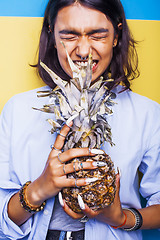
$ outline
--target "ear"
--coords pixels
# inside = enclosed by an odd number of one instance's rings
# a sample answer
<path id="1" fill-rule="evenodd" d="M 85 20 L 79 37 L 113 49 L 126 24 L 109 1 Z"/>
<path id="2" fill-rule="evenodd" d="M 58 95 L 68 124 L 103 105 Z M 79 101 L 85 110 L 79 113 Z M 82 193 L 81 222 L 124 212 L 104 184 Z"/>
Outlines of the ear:
<path id="1" fill-rule="evenodd" d="M 117 34 L 114 39 L 113 43 L 113 47 L 116 47 L 118 42 L 118 34 Z"/>

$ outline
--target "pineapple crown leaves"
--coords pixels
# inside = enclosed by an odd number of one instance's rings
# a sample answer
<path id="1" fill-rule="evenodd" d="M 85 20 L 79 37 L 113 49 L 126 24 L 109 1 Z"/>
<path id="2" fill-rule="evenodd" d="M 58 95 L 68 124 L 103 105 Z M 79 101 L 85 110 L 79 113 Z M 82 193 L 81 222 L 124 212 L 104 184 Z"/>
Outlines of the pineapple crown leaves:
<path id="1" fill-rule="evenodd" d="M 50 91 L 41 91 L 39 97 L 46 96 L 50 96 L 50 102 L 48 105 L 44 105 L 40 110 L 46 112 L 54 113 L 56 119 L 47 119 L 52 126 L 52 133 L 60 130 L 62 125 L 67 121 L 69 122 L 73 120 L 73 124 L 71 132 L 68 136 L 68 140 L 65 145 L 66 149 L 79 145 L 82 147 L 100 147 L 104 141 L 108 141 L 112 146 L 111 130 L 108 124 L 107 119 L 107 115 L 112 114 L 112 110 L 108 107 L 114 104 L 112 100 L 112 96 L 113 94 L 109 92 L 106 86 L 106 80 L 102 77 L 93 84 L 91 86 L 92 74 L 92 56 L 93 55 L 89 54 L 89 59 L 86 67 L 81 67 L 81 70 L 74 64 L 67 51 L 62 41 L 62 43 L 66 52 L 68 62 L 73 73 L 73 78 L 69 82 L 62 79 L 58 76 L 42 62 L 40 61 L 41 66 L 46 70 L 53 80 L 57 86 L 56 88 Z M 109 81 L 113 81 L 110 78 Z"/>

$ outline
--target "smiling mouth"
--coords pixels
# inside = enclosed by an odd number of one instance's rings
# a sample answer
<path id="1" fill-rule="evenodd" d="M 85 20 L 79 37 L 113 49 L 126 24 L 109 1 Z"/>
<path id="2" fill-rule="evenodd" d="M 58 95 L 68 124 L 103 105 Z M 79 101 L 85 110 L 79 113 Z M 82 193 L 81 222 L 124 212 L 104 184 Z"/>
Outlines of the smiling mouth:
<path id="1" fill-rule="evenodd" d="M 87 67 L 87 65 L 88 61 L 73 61 L 76 66 L 80 69 L 83 67 Z M 93 73 L 96 69 L 98 64 L 98 60 L 93 60 L 92 67 L 92 71 Z"/>

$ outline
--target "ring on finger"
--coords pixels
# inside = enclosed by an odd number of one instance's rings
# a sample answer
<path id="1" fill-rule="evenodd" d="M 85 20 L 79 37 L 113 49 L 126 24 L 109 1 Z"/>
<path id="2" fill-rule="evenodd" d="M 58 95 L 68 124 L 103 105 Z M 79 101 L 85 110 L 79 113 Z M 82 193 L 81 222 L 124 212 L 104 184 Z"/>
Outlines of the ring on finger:
<path id="1" fill-rule="evenodd" d="M 65 125 L 67 125 L 71 130 L 71 125 L 70 127 L 66 121 Z"/>
<path id="2" fill-rule="evenodd" d="M 57 151 L 61 151 L 61 149 L 57 149 L 54 145 L 52 145 L 50 146 L 52 150 L 53 150 L 53 149 Z"/>
<path id="3" fill-rule="evenodd" d="M 75 187 L 79 188 L 79 186 L 77 184 L 77 179 L 75 179 Z"/>
<path id="4" fill-rule="evenodd" d="M 58 153 L 57 157 L 60 163 L 64 164 L 60 158 L 60 154 L 62 153 Z"/>
<path id="5" fill-rule="evenodd" d="M 66 164 L 63 164 L 63 171 L 66 176 L 65 165 Z"/>
<path id="6" fill-rule="evenodd" d="M 59 135 L 64 138 L 65 138 L 67 137 L 59 132 L 58 135 Z"/>
<path id="7" fill-rule="evenodd" d="M 81 163 L 78 159 L 78 169 L 81 170 Z"/>
<path id="8" fill-rule="evenodd" d="M 83 162 L 80 163 L 81 169 L 82 171 L 83 169 Z"/>

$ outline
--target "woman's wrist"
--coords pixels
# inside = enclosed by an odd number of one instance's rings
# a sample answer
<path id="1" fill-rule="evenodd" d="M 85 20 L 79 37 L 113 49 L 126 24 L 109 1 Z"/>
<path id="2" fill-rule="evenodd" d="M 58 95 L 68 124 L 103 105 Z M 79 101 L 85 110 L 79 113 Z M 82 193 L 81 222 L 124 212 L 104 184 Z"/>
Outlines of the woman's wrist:
<path id="1" fill-rule="evenodd" d="M 116 229 L 121 228 L 125 225 L 127 220 L 127 216 L 125 212 L 123 211 L 122 210 L 122 215 L 120 223 L 118 225 L 114 226 L 111 225 L 112 228 Z"/>
<path id="2" fill-rule="evenodd" d="M 120 214 L 117 215 L 115 219 L 117 220 L 113 222 L 115 223 L 110 226 L 113 227 L 115 229 L 121 228 L 123 229 L 127 229 L 132 228 L 135 224 L 135 218 L 133 214 L 127 209 L 122 209 Z"/>
<path id="3" fill-rule="evenodd" d="M 123 209 L 123 212 L 126 214 L 127 218 L 125 225 L 122 227 L 123 229 L 128 228 L 130 228 L 134 226 L 135 222 L 135 218 L 133 214 L 127 209 Z"/>
<path id="4" fill-rule="evenodd" d="M 134 226 L 132 223 L 132 226 L 128 227 L 125 226 L 123 229 L 126 231 L 132 231 L 140 229 L 143 223 L 143 219 L 141 213 L 135 208 L 124 208 L 123 211 L 126 210 L 131 213 L 133 217 L 132 218 L 134 217 Z"/>
<path id="5" fill-rule="evenodd" d="M 40 186 L 36 183 L 38 182 L 33 181 L 35 182 L 33 182 L 30 184 L 28 186 L 26 190 L 26 195 L 28 200 L 31 205 L 39 207 L 37 206 L 40 206 L 46 199 L 43 198 L 40 193 Z"/>
<path id="6" fill-rule="evenodd" d="M 118 208 L 115 210 L 114 208 L 113 210 L 110 214 L 110 217 L 109 217 L 111 220 L 110 224 L 109 222 L 108 224 L 116 228 L 117 227 L 123 224 L 125 220 L 126 217 L 122 208 Z"/>

